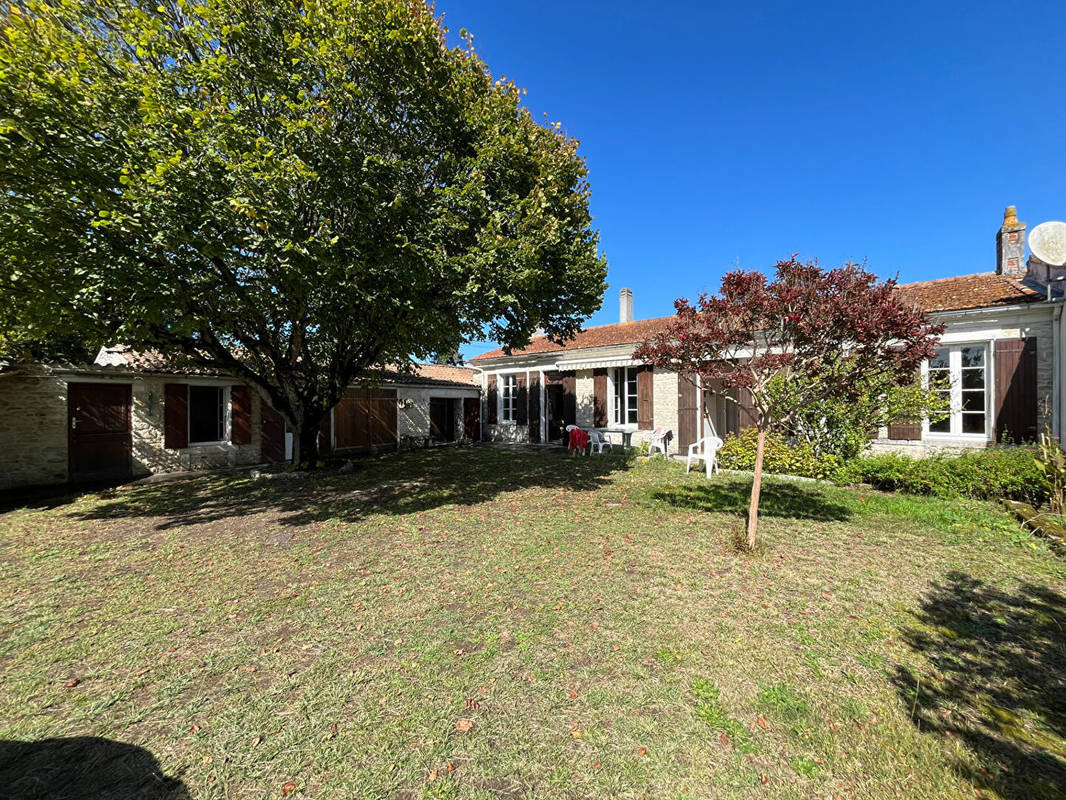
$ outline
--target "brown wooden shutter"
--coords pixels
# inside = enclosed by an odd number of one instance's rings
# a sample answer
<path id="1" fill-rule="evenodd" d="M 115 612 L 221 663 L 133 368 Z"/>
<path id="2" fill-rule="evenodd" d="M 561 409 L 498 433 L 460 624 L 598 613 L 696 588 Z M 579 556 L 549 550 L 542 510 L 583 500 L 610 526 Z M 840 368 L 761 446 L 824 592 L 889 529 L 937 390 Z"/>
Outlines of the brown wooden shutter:
<path id="1" fill-rule="evenodd" d="M 486 400 L 487 412 L 486 416 L 488 424 L 498 424 L 498 400 L 497 379 L 497 375 L 489 375 L 487 381 L 487 396 Z"/>
<path id="2" fill-rule="evenodd" d="M 607 423 L 607 370 L 604 368 L 593 370 L 593 400 L 594 404 L 593 411 L 593 423 L 595 427 L 605 427 Z"/>
<path id="3" fill-rule="evenodd" d="M 1016 442 L 1035 441 L 1037 434 L 1038 403 L 1037 388 L 1037 340 L 1035 336 L 1014 340 L 995 340 L 995 430 L 997 442 L 1006 439 Z"/>
<path id="4" fill-rule="evenodd" d="M 576 377 L 575 373 L 571 371 L 563 374 L 562 378 L 563 394 L 563 413 L 564 425 L 572 424 L 576 424 L 577 397 L 576 394 Z"/>
<path id="5" fill-rule="evenodd" d="M 252 395 L 249 387 L 245 385 L 231 386 L 231 443 L 238 445 L 250 444 L 252 440 Z"/>
<path id="6" fill-rule="evenodd" d="M 186 384 L 179 384 L 167 383 L 164 387 L 164 444 L 167 449 L 180 449 L 188 446 L 188 389 Z"/>
<path id="7" fill-rule="evenodd" d="M 538 372 L 530 372 L 529 393 L 529 432 L 530 442 L 537 443 L 541 442 L 540 429 L 541 414 L 540 409 L 540 376 Z"/>
<path id="8" fill-rule="evenodd" d="M 528 417 L 527 377 L 526 373 L 517 373 L 516 378 L 516 393 L 514 418 L 517 425 L 527 425 Z"/>
<path id="9" fill-rule="evenodd" d="M 687 447 L 697 441 L 700 421 L 699 416 L 697 382 L 695 373 L 687 372 L 678 374 L 678 433 L 678 449 L 685 452 Z"/>
<path id="10" fill-rule="evenodd" d="M 654 426 L 653 377 L 653 367 L 645 365 L 638 368 L 637 373 L 637 385 L 638 429 L 651 430 Z"/>
<path id="11" fill-rule="evenodd" d="M 743 431 L 757 426 L 758 416 L 754 403 L 752 394 L 750 390 L 744 387 L 737 387 L 738 404 L 737 415 L 737 425 L 738 431 Z"/>

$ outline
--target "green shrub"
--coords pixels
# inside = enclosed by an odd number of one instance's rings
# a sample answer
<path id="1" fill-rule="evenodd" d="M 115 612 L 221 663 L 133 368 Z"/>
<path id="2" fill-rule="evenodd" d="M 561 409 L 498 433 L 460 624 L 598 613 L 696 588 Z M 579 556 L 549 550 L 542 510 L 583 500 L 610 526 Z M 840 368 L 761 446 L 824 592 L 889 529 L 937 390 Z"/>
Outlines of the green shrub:
<path id="1" fill-rule="evenodd" d="M 792 475 L 824 479 L 834 479 L 842 467 L 843 461 L 838 455 L 828 454 L 819 457 L 810 443 L 804 441 L 792 446 L 778 434 L 768 433 L 765 441 L 763 469 L 766 473 Z M 753 470 L 757 445 L 757 431 L 752 427 L 737 435 L 728 437 L 718 453 L 720 467 L 724 469 Z"/>
<path id="2" fill-rule="evenodd" d="M 1039 505 L 1046 501 L 1048 496 L 1047 482 L 1036 460 L 1033 448 L 1011 447 L 969 452 L 955 456 L 941 455 L 918 459 L 899 454 L 879 454 L 851 460 L 835 477 L 839 483 L 866 483 L 883 490 L 950 498 L 967 497 L 978 499 L 1009 499 L 1026 501 Z"/>

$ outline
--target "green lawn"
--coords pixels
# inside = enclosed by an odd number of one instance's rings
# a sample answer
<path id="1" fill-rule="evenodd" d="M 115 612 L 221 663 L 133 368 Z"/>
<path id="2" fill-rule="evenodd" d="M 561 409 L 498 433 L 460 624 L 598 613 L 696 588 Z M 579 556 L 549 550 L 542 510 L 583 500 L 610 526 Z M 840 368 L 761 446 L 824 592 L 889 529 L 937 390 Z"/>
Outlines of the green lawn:
<path id="1" fill-rule="evenodd" d="M 753 555 L 736 550 L 749 485 L 738 477 L 707 480 L 672 464 L 468 448 L 413 452 L 361 462 L 354 473 L 255 481 L 235 475 L 137 487 L 15 509 L 0 518 L 0 796 L 184 798 L 921 798 L 1051 798 L 1066 794 L 1066 566 L 991 505 L 900 497 L 793 482 L 769 482 L 764 490 L 760 549 Z"/>

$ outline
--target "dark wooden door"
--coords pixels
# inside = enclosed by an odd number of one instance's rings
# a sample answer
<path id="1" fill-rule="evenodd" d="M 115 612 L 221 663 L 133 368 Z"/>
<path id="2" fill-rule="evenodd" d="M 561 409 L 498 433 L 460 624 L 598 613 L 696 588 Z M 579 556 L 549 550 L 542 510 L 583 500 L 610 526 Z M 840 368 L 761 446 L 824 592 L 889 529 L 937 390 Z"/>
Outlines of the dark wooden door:
<path id="1" fill-rule="evenodd" d="M 547 432 L 549 442 L 558 441 L 563 439 L 565 425 L 567 425 L 565 409 L 565 390 L 562 384 L 549 384 L 546 388 L 546 412 L 548 421 Z"/>
<path id="2" fill-rule="evenodd" d="M 468 397 L 463 400 L 464 438 L 474 441 L 480 441 L 480 398 L 476 398 Z"/>
<path id="3" fill-rule="evenodd" d="M 285 460 L 285 426 L 283 418 L 277 411 L 264 402 L 261 406 L 261 442 L 262 458 L 267 461 L 274 462 L 280 462 Z"/>
<path id="4" fill-rule="evenodd" d="M 115 481 L 127 479 L 131 474 L 132 435 L 131 428 L 132 386 L 128 385 L 104 383 L 69 383 L 68 388 L 68 446 L 69 478 L 72 482 Z"/>

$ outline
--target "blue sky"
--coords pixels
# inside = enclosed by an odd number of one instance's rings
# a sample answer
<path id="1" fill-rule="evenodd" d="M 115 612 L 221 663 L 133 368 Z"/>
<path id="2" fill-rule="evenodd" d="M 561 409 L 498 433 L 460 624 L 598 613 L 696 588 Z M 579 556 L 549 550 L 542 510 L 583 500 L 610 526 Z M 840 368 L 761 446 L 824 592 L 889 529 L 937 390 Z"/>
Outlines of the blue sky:
<path id="1" fill-rule="evenodd" d="M 688 3 L 437 0 L 451 31 L 467 28 L 494 75 L 505 75 L 528 90 L 527 105 L 539 116 L 545 113 L 578 140 L 589 165 L 593 213 L 609 263 L 609 289 L 603 307 L 587 324 L 617 322 L 617 289 L 633 288 L 636 318 L 670 315 L 674 298 L 716 289 L 721 275 L 735 266 L 765 269 L 794 252 L 832 267 L 848 259 L 865 260 L 874 272 L 906 282 L 995 269 L 994 237 L 1005 205 L 1014 203 L 1028 225 L 1066 217 L 1066 105 L 1062 88 L 1066 4 L 1025 2 L 819 2 Z M 489 348 L 475 343 L 463 351 L 468 357 Z"/>

